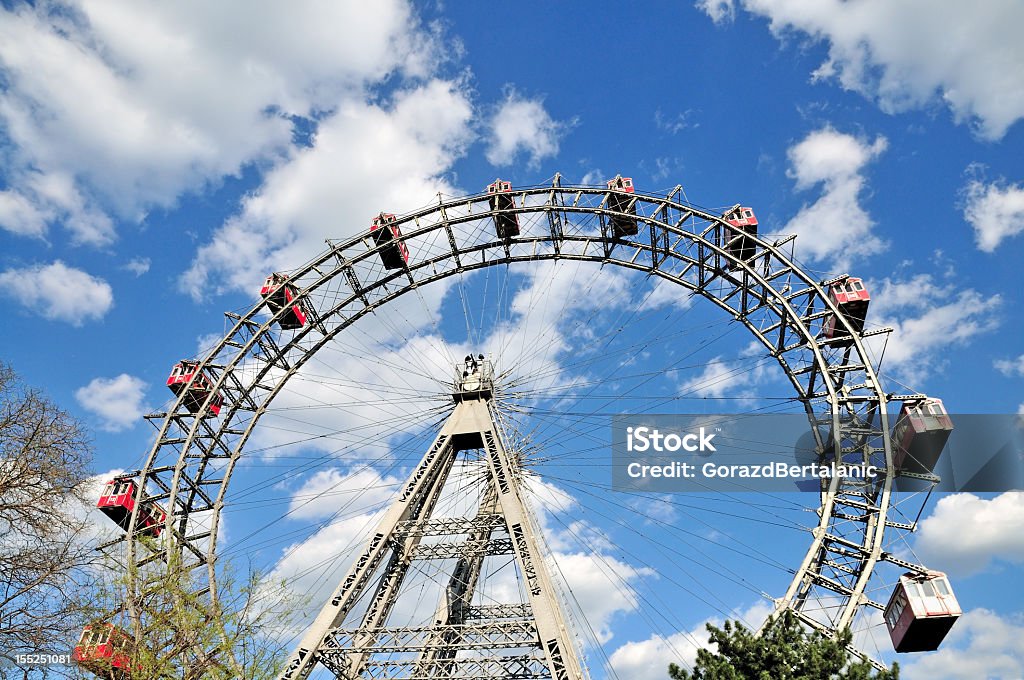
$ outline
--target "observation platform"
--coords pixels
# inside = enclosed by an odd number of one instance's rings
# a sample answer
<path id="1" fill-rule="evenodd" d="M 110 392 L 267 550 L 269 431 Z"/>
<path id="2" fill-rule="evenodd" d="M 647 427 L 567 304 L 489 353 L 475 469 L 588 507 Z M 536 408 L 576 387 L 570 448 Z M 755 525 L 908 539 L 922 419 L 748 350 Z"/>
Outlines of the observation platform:
<path id="1" fill-rule="evenodd" d="M 493 363 L 484 357 L 483 353 L 476 356 L 467 355 L 463 363 L 455 366 L 453 398 L 456 403 L 471 400 L 488 400 L 493 398 L 494 388 L 494 372 Z"/>

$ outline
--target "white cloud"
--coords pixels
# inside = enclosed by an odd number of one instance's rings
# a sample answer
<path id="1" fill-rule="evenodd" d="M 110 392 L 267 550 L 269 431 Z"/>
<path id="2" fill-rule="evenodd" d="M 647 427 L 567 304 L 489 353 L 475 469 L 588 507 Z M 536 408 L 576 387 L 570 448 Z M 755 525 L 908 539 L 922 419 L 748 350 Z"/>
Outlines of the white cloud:
<path id="1" fill-rule="evenodd" d="M 1017 184 L 1007 186 L 1003 181 L 985 184 L 977 180 L 971 180 L 965 188 L 966 202 L 964 210 L 964 217 L 973 227 L 978 248 L 985 252 L 993 253 L 1002 241 L 1024 231 L 1024 186 Z"/>
<path id="2" fill-rule="evenodd" d="M 48 265 L 38 265 L 19 269 L 13 268 L 0 273 L 0 287 L 7 291 L 8 296 L 31 311 L 52 320 L 65 321 L 79 327 L 84 321 L 102 318 L 113 305 L 113 293 L 108 283 L 102 279 L 94 277 L 81 270 L 66 266 L 62 261 L 58 260 Z"/>
<path id="3" fill-rule="evenodd" d="M 23 195 L 12 190 L 0 191 L 0 227 L 13 233 L 28 236 L 41 237 L 46 233 L 48 216 Z"/>
<path id="4" fill-rule="evenodd" d="M 270 575 L 270 579 L 285 580 L 296 594 L 309 598 L 304 604 L 306 617 L 315 616 L 338 584 L 355 558 L 357 553 L 367 542 L 382 512 L 379 506 L 394 495 L 399 481 L 368 468 L 351 469 L 345 472 L 334 468 L 320 471 L 307 479 L 291 496 L 289 520 L 329 520 L 302 540 L 282 548 L 281 557 Z M 303 622 L 303 614 L 293 615 L 295 621 Z"/>
<path id="5" fill-rule="evenodd" d="M 1024 376 L 1024 354 L 1015 359 L 1003 360 L 995 360 L 994 367 L 1004 375 L 1009 376 Z"/>
<path id="6" fill-rule="evenodd" d="M 504 100 L 499 106 L 489 123 L 491 137 L 486 152 L 486 158 L 492 165 L 499 166 L 511 165 L 520 153 L 527 153 L 529 167 L 537 168 L 541 160 L 558 154 L 560 141 L 572 123 L 556 122 L 544 108 L 542 98 L 529 99 L 522 96 L 513 89 L 509 89 Z"/>
<path id="7" fill-rule="evenodd" d="M 433 80 L 398 93 L 388 106 L 349 100 L 320 124 L 313 146 L 294 151 L 288 159 L 268 173 L 261 187 L 244 200 L 240 214 L 228 220 L 198 252 L 189 270 L 181 278 L 180 285 L 198 299 L 224 288 L 253 292 L 270 270 L 289 270 L 323 248 L 324 238 L 344 239 L 367 229 L 373 216 L 383 210 L 398 213 L 435 201 L 437 192 L 455 193 L 442 175 L 463 152 L 471 137 L 469 122 L 473 112 L 465 84 L 453 81 Z"/>
<path id="8" fill-rule="evenodd" d="M 143 403 L 147 385 L 142 379 L 126 374 L 121 374 L 113 378 L 95 378 L 89 384 L 75 391 L 75 398 L 83 408 L 101 419 L 101 429 L 112 432 L 118 432 L 133 426 L 149 410 Z"/>
<path id="9" fill-rule="evenodd" d="M 956 283 L 938 283 L 930 274 L 920 274 L 908 280 L 896 281 L 887 278 L 878 284 L 870 283 L 872 299 L 867 318 L 871 325 L 890 326 L 895 330 L 888 337 L 878 336 L 869 339 L 869 346 L 878 354 L 885 344 L 884 368 L 898 373 L 909 379 L 921 379 L 929 372 L 943 367 L 948 348 L 965 346 L 978 336 L 994 330 L 998 325 L 1002 299 L 999 295 L 987 295 L 970 288 L 964 288 Z"/>
<path id="10" fill-rule="evenodd" d="M 799 192 L 822 184 L 822 194 L 812 205 L 805 204 L 782 231 L 799 235 L 797 246 L 799 252 L 815 261 L 820 261 L 834 256 L 838 258 L 837 266 L 842 269 L 850 260 L 882 251 L 886 244 L 871 232 L 875 222 L 860 204 L 860 195 L 865 186 L 863 169 L 887 148 L 887 140 L 879 135 L 873 142 L 826 127 L 812 133 L 787 151 L 791 167 L 788 175 L 796 181 L 796 188 Z"/>
<path id="11" fill-rule="evenodd" d="M 829 44 L 829 58 L 812 74 L 815 79 L 836 79 L 842 87 L 875 100 L 884 112 L 895 112 L 925 107 L 939 101 L 948 106 L 957 122 L 971 122 L 980 136 L 992 140 L 1001 138 L 1012 124 L 1024 115 L 1024 44 L 1018 39 L 1019 27 L 1024 24 L 1024 6 L 1014 0 L 993 0 L 980 6 L 953 0 L 863 0 L 854 3 L 841 0 L 743 0 L 743 7 L 750 12 L 768 18 L 772 32 L 780 37 L 793 30 Z M 733 3 L 727 0 L 701 0 L 696 5 L 718 23 L 732 16 Z"/>
<path id="12" fill-rule="evenodd" d="M 693 123 L 691 119 L 695 113 L 693 109 L 688 109 L 673 116 L 665 115 L 660 108 L 655 111 L 654 121 L 657 128 L 670 134 L 674 135 L 688 128 L 696 128 L 700 127 L 700 123 Z"/>
<path id="13" fill-rule="evenodd" d="M 301 449 L 315 449 L 337 456 L 366 460 L 388 456 L 391 441 L 422 430 L 433 421 L 433 414 L 447 390 L 440 382 L 449 378 L 461 348 L 448 346 L 437 336 L 418 331 L 426 321 L 423 308 L 414 296 L 404 296 L 388 307 L 395 317 L 410 320 L 413 325 L 397 328 L 385 318 L 370 318 L 341 340 L 345 350 L 326 350 L 289 381 L 274 401 L 248 447 L 249 451 L 266 451 L 267 455 L 290 455 Z M 398 404 L 386 407 L 392 417 L 381 419 L 382 409 L 397 394 L 403 395 Z M 399 334 L 407 328 L 412 340 L 403 343 Z"/>
<path id="14" fill-rule="evenodd" d="M 1024 617 L 1020 613 L 1005 617 L 989 610 L 979 608 L 965 612 L 949 633 L 938 651 L 900 660 L 900 677 L 909 680 L 976 680 L 982 678 L 1009 680 L 1024 677 Z"/>
<path id="15" fill-rule="evenodd" d="M 674 663 L 685 669 L 692 669 L 696 662 L 697 651 L 701 648 L 709 646 L 709 636 L 703 624 L 691 630 L 678 632 L 668 636 L 656 635 L 641 641 L 629 642 L 619 647 L 610 655 L 609 660 L 618 677 L 634 679 L 645 678 L 667 677 L 667 670 L 670 664 Z"/>
<path id="16" fill-rule="evenodd" d="M 733 0 L 697 0 L 695 6 L 706 13 L 712 20 L 715 24 L 731 21 L 735 18 L 735 6 Z"/>
<path id="17" fill-rule="evenodd" d="M 545 481 L 538 475 L 528 470 L 523 475 L 524 488 L 532 499 L 536 503 L 548 513 L 554 512 L 561 513 L 578 506 L 576 499 L 570 494 L 556 485 Z"/>
<path id="18" fill-rule="evenodd" d="M 325 518 L 334 514 L 342 504 L 353 494 L 359 494 L 359 506 L 373 506 L 391 498 L 402 481 L 391 477 L 382 477 L 376 472 L 366 468 L 357 469 L 346 473 L 336 468 L 317 471 L 292 496 L 289 508 L 289 517 L 296 519 Z"/>
<path id="19" fill-rule="evenodd" d="M 106 244 L 116 236 L 108 212 L 124 219 L 141 219 L 151 206 L 171 207 L 182 193 L 201 190 L 255 161 L 278 159 L 292 145 L 292 116 L 314 118 L 348 98 L 362 100 L 367 86 L 397 72 L 420 77 L 436 66 L 441 55 L 436 34 L 422 28 L 405 0 L 386 0 L 376 3 L 299 1 L 287 4 L 209 3 L 190 1 L 148 8 L 127 0 L 70 0 L 0 10 L 0 62 L 5 86 L 0 96 L 0 120 L 10 141 L 4 157 L 9 194 L 0 211 L 0 223 L 8 226 L 15 211 L 30 218 L 21 229 L 38 235 L 44 222 L 61 222 L 78 242 Z"/>
<path id="20" fill-rule="evenodd" d="M 1024 492 L 1009 491 L 987 500 L 968 493 L 953 494 L 940 499 L 931 515 L 921 522 L 914 549 L 924 562 L 955 576 L 966 576 L 982 571 L 994 562 L 1004 561 L 1019 564 L 1024 563 Z"/>
<path id="21" fill-rule="evenodd" d="M 65 506 L 70 516 L 82 523 L 78 530 L 76 538 L 82 544 L 93 548 L 114 539 L 119 535 L 123 535 L 124 530 L 114 523 L 96 507 L 96 502 L 107 482 L 124 474 L 124 469 L 116 468 L 90 477 L 84 486 L 82 494 L 86 502 L 82 503 L 78 499 L 70 498 L 66 499 Z"/>
<path id="22" fill-rule="evenodd" d="M 17 234 L 45 238 L 50 222 L 61 221 L 71 234 L 71 243 L 78 244 L 105 245 L 114 239 L 114 225 L 109 217 L 95 208 L 76 186 L 70 175 L 61 169 L 43 173 L 36 168 L 22 169 L 15 165 L 7 178 L 18 189 L 5 191 L 0 197 L 0 227 Z M 0 121 L 3 113 L 3 99 L 0 95 Z"/>
<path id="23" fill-rule="evenodd" d="M 724 360 L 722 356 L 716 356 L 707 361 L 702 371 L 696 375 L 679 382 L 679 394 L 716 399 L 727 395 L 753 399 L 757 396 L 754 388 L 766 377 L 768 361 L 762 345 L 753 341 L 740 354 L 739 358 L 731 361 Z"/>
<path id="24" fill-rule="evenodd" d="M 553 555 L 558 571 L 566 582 L 573 598 L 573 609 L 578 605 L 580 614 L 585 618 L 587 628 L 593 631 L 598 643 L 603 644 L 613 638 L 612 623 L 618 614 L 638 609 L 639 601 L 631 584 L 638 578 L 651 575 L 651 570 L 635 567 L 604 553 L 596 552 L 557 552 Z"/>
<path id="25" fill-rule="evenodd" d="M 528 473 L 525 480 L 530 502 L 536 513 L 542 535 L 554 563 L 553 576 L 560 582 L 564 582 L 571 597 L 565 602 L 579 632 L 587 631 L 588 643 L 603 644 L 613 638 L 612 624 L 620 614 L 636 610 L 640 604 L 635 585 L 638 580 L 656 577 L 651 569 L 625 563 L 608 553 L 614 549 L 611 540 L 601 529 L 578 517 L 578 501 L 568 491 Z"/>
<path id="26" fill-rule="evenodd" d="M 149 271 L 151 264 L 150 259 L 145 257 L 136 257 L 127 262 L 123 267 L 125 269 L 136 275 L 137 277 L 145 274 Z"/>
<path id="27" fill-rule="evenodd" d="M 733 387 L 743 385 L 746 379 L 746 372 L 722 360 L 722 356 L 717 356 L 708 361 L 703 371 L 699 374 L 683 382 L 680 386 L 680 394 L 704 397 L 718 398 L 724 395 Z"/>
<path id="28" fill-rule="evenodd" d="M 706 628 L 708 622 L 721 628 L 722 621 L 717 618 L 702 622 L 689 630 L 678 632 L 668 636 L 654 635 L 645 640 L 628 642 L 617 648 L 609 657 L 610 664 L 619 677 L 632 679 L 666 677 L 669 664 L 674 663 L 686 669 L 692 669 L 696 661 L 697 651 L 700 647 L 714 650 L 715 646 L 710 643 L 709 634 Z M 743 612 L 736 612 L 729 618 L 736 618 L 751 628 L 757 628 L 773 609 L 769 604 L 757 603 Z"/>
<path id="29" fill-rule="evenodd" d="M 678 310 L 686 310 L 693 305 L 695 296 L 693 292 L 667 279 L 657 278 L 646 296 L 641 302 L 639 307 L 640 311 L 654 310 L 664 307 L 673 307 Z"/>
<path id="30" fill-rule="evenodd" d="M 273 580 L 284 580 L 298 598 L 309 598 L 304 603 L 305 615 L 294 611 L 292 615 L 295 620 L 308 625 L 326 602 L 343 577 L 355 558 L 359 549 L 366 544 L 375 525 L 379 520 L 379 513 L 365 513 L 333 521 L 302 542 L 290 545 L 282 550 L 282 558 L 268 577 Z"/>
<path id="31" fill-rule="evenodd" d="M 220 342 L 224 336 L 223 332 L 212 332 L 199 335 L 196 339 L 196 356 L 206 357 Z"/>

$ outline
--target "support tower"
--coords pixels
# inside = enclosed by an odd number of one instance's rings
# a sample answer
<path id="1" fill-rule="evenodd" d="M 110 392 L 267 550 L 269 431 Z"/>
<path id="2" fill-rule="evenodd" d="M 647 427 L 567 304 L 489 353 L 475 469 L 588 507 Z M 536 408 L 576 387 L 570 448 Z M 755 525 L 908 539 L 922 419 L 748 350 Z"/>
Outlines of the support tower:
<path id="1" fill-rule="evenodd" d="M 541 539 L 523 493 L 523 472 L 520 457 L 507 449 L 495 414 L 493 365 L 482 357 L 469 357 L 455 370 L 454 409 L 362 551 L 293 652 L 280 680 L 305 679 L 320 665 L 339 678 L 467 679 L 472 678 L 549 678 L 553 680 L 584 680 L 583 670 L 541 546 Z M 419 561 L 438 561 L 445 578 L 434 578 L 437 606 L 419 602 L 425 588 L 409 588 L 410 575 Z M 455 466 L 477 469 L 475 494 L 445 488 Z M 438 506 L 444 494 L 448 508 L 469 494 L 476 506 L 467 516 L 448 516 Z M 489 564 L 504 565 L 506 583 L 485 592 L 481 582 L 494 570 Z M 517 601 L 497 601 L 497 593 L 523 593 Z"/>

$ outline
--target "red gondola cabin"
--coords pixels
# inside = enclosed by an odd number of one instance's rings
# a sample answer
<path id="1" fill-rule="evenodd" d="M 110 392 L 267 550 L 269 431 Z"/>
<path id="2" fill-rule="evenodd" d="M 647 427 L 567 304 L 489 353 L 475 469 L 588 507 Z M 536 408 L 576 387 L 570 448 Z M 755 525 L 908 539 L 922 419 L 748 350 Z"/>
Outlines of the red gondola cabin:
<path id="1" fill-rule="evenodd" d="M 130 677 L 130 660 L 127 652 L 129 641 L 128 635 L 110 623 L 97 623 L 85 626 L 78 642 L 74 649 L 72 658 L 78 665 L 100 677 L 120 680 Z"/>
<path id="2" fill-rule="evenodd" d="M 167 386 L 176 396 L 185 393 L 184 405 L 191 414 L 199 414 L 213 388 L 213 383 L 209 376 L 199 369 L 199 362 L 192 360 L 182 360 L 174 366 L 167 380 Z M 211 399 L 208 407 L 203 416 L 218 416 L 222 407 L 223 399 L 219 393 L 215 393 Z"/>
<path id="3" fill-rule="evenodd" d="M 758 221 L 751 207 L 740 207 L 733 211 L 723 216 L 728 224 L 734 228 L 725 230 L 726 251 L 735 258 L 741 260 L 747 260 L 754 256 L 755 250 L 755 242 L 748 236 L 756 236 L 758 232 Z"/>
<path id="4" fill-rule="evenodd" d="M 935 651 L 962 612 L 944 573 L 931 571 L 926 574 L 906 573 L 900 579 L 884 611 L 884 618 L 896 652 Z"/>
<path id="5" fill-rule="evenodd" d="M 498 179 L 487 187 L 488 198 L 491 211 L 505 211 L 515 209 L 514 200 L 511 193 L 512 187 L 510 182 Z M 503 239 L 511 238 L 520 234 L 520 230 L 517 215 L 509 213 L 499 213 L 495 212 L 494 220 L 497 236 Z"/>
<path id="6" fill-rule="evenodd" d="M 631 195 L 635 193 L 632 178 L 618 176 L 606 183 L 609 190 L 607 202 L 608 210 L 635 216 L 635 206 L 634 199 Z M 632 236 L 638 234 L 638 223 L 635 217 L 629 217 L 621 215 L 611 215 L 611 222 L 614 238 L 621 238 L 625 236 Z"/>
<path id="7" fill-rule="evenodd" d="M 407 246 L 401 239 L 401 232 L 399 227 L 396 223 L 396 216 L 392 214 L 380 213 L 373 221 L 370 229 L 376 245 L 380 247 L 379 253 L 383 264 L 386 269 L 400 269 L 408 263 L 409 253 Z"/>
<path id="8" fill-rule="evenodd" d="M 870 299 L 870 295 L 861 279 L 851 277 L 830 286 L 829 297 L 839 308 L 855 331 L 859 332 L 863 330 Z M 829 339 L 839 339 L 832 345 L 845 346 L 852 344 L 852 339 L 846 332 L 845 328 L 838 324 L 835 315 L 829 315 L 824 326 L 824 336 Z"/>
<path id="9" fill-rule="evenodd" d="M 286 275 L 279 273 L 272 273 L 266 280 L 260 292 L 261 296 L 264 298 L 272 314 L 277 314 L 283 309 L 287 309 L 277 322 L 283 330 L 294 330 L 302 327 L 307 323 L 308 315 L 302 303 L 298 301 L 298 290 L 288 279 Z"/>
<path id="10" fill-rule="evenodd" d="M 129 529 L 130 518 L 135 507 L 135 500 L 138 487 L 133 479 L 114 479 L 107 483 L 102 492 L 96 507 L 125 531 Z M 160 535 L 167 514 L 160 506 L 153 503 L 149 503 L 140 508 L 137 525 L 137 530 L 146 535 L 156 537 Z"/>
<path id="11" fill-rule="evenodd" d="M 903 403 L 893 434 L 894 462 L 897 469 L 918 473 L 931 474 L 953 428 L 953 424 L 940 399 L 931 398 L 917 401 L 907 401 Z"/>

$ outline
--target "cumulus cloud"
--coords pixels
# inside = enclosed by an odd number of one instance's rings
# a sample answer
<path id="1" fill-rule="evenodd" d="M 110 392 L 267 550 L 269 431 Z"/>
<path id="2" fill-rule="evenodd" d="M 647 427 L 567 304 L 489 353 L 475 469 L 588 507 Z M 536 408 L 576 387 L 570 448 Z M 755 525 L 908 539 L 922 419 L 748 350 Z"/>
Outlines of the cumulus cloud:
<path id="1" fill-rule="evenodd" d="M 698 0 L 695 4 L 696 7 L 707 14 L 716 24 L 732 21 L 735 17 L 735 5 L 733 0 Z"/>
<path id="2" fill-rule="evenodd" d="M 635 588 L 637 581 L 655 576 L 650 569 L 629 564 L 611 555 L 612 543 L 602 531 L 585 520 L 576 519 L 574 512 L 578 513 L 579 506 L 572 494 L 554 484 L 545 482 L 533 475 L 526 475 L 526 488 L 529 492 L 530 501 L 537 510 L 541 533 L 551 551 L 555 578 L 564 581 L 573 598 L 567 603 L 572 617 L 585 621 L 585 629 L 593 632 L 594 639 L 588 640 L 592 644 L 604 644 L 613 638 L 612 624 L 620 614 L 636 610 L 640 604 Z"/>
<path id="3" fill-rule="evenodd" d="M 451 403 L 449 381 L 454 364 L 470 352 L 500 357 L 499 371 L 508 371 L 517 391 L 553 398 L 587 378 L 587 371 L 607 360 L 593 341 L 594 325 L 585 322 L 596 314 L 628 304 L 631 299 L 630 279 L 621 270 L 543 262 L 509 267 L 509 295 L 490 326 L 483 320 L 487 335 L 453 340 L 440 334 L 438 329 L 450 326 L 449 313 L 455 313 L 457 325 L 465 325 L 463 307 L 449 305 L 457 291 L 438 283 L 399 297 L 387 305 L 387 313 L 366 316 L 339 338 L 340 348 L 329 346 L 295 375 L 277 396 L 249 445 L 249 450 L 269 451 L 268 455 L 287 455 L 300 446 L 338 455 L 358 455 L 362 459 L 389 455 L 391 442 L 428 428 L 438 407 Z M 396 428 L 393 420 L 381 419 L 381 406 L 401 393 L 402 427 Z M 219 336 L 199 337 L 199 354 L 207 353 Z M 487 282 L 484 274 L 467 277 L 463 284 L 470 287 Z M 550 290 L 578 291 L 564 299 L 549 295 Z M 302 434 L 296 434 L 295 419 L 301 410 Z M 559 360 L 567 352 L 573 352 L 574 362 Z M 388 411 L 397 416 L 392 403 Z"/>
<path id="4" fill-rule="evenodd" d="M 969 493 L 953 494 L 940 499 L 931 515 L 921 522 L 914 550 L 926 563 L 938 565 L 953 576 L 967 576 L 984 570 L 995 562 L 1009 562 L 1024 565 L 1024 492 L 1009 491 L 987 500 Z"/>
<path id="5" fill-rule="evenodd" d="M 83 322 L 102 318 L 113 305 L 113 292 L 108 283 L 81 270 L 67 266 L 62 261 L 58 260 L 48 265 L 37 265 L 29 267 L 8 269 L 0 274 L 0 284 L 14 300 L 32 312 L 48 319 L 67 322 L 79 327 Z"/>
<path id="6" fill-rule="evenodd" d="M 755 388 L 767 375 L 767 367 L 770 360 L 765 354 L 763 346 L 758 342 L 752 342 L 740 352 L 736 359 L 728 360 L 719 355 L 708 360 L 700 372 L 679 382 L 678 387 L 680 395 L 716 399 L 727 395 L 753 399 L 757 396 Z"/>
<path id="7" fill-rule="evenodd" d="M 149 271 L 151 264 L 150 259 L 145 257 L 137 257 L 128 261 L 123 267 L 125 269 L 137 276 L 141 276 Z"/>
<path id="8" fill-rule="evenodd" d="M 643 640 L 628 642 L 615 650 L 609 657 L 610 663 L 619 677 L 626 678 L 651 678 L 667 676 L 667 667 L 673 662 L 683 668 L 691 669 L 695 665 L 698 650 L 710 645 L 709 636 L 703 624 L 692 629 L 678 632 L 668 636 L 658 635 Z"/>
<path id="9" fill-rule="evenodd" d="M 75 398 L 83 408 L 101 419 L 101 429 L 112 432 L 118 432 L 131 427 L 149 410 L 143 403 L 147 384 L 139 378 L 126 374 L 121 374 L 113 378 L 95 378 L 89 384 L 75 391 Z"/>
<path id="10" fill-rule="evenodd" d="M 0 227 L 12 233 L 28 236 L 41 237 L 46 233 L 47 227 L 48 214 L 39 208 L 23 195 L 10 190 L 0 191 Z"/>
<path id="11" fill-rule="evenodd" d="M 767 18 L 772 32 L 779 38 L 796 31 L 829 45 L 829 58 L 812 73 L 815 80 L 835 80 L 845 89 L 855 91 L 873 100 L 887 113 L 944 103 L 958 122 L 969 122 L 983 139 L 998 140 L 1024 113 L 1024 44 L 1018 38 L 1019 27 L 1024 24 L 1024 6 L 1014 0 L 996 0 L 977 6 L 955 0 L 863 0 L 855 3 L 842 0 L 742 0 L 742 6 L 750 13 Z M 699 0 L 696 5 L 718 23 L 733 17 L 734 4 L 731 0 Z"/>
<path id="12" fill-rule="evenodd" d="M 840 269 L 854 257 L 862 257 L 882 251 L 886 245 L 872 231 L 875 222 L 859 203 L 866 183 L 862 170 L 887 148 L 887 140 L 880 136 L 871 141 L 839 132 L 829 126 L 811 133 L 787 151 L 790 163 L 789 176 L 795 180 L 797 192 L 821 185 L 821 194 L 814 203 L 804 205 L 782 230 L 800 236 L 797 242 L 798 251 L 816 262 L 837 256 Z"/>
<path id="13" fill-rule="evenodd" d="M 695 294 L 691 291 L 669 280 L 658 278 L 653 284 L 650 290 L 640 303 L 639 310 L 643 311 L 659 309 L 665 307 L 670 307 L 680 310 L 687 310 L 693 305 Z"/>
<path id="14" fill-rule="evenodd" d="M 130 1 L 61 0 L 38 6 L 24 4 L 0 11 L 0 65 L 5 86 L 0 94 L 0 119 L 10 143 L 4 149 L 6 192 L 0 203 L 0 225 L 32 235 L 42 234 L 47 224 L 61 223 L 77 242 L 107 244 L 116 237 L 110 216 L 138 220 L 153 206 L 172 207 L 182 193 L 203 189 L 253 162 L 278 159 L 291 147 L 294 116 L 315 119 L 347 98 L 364 99 L 366 86 L 398 72 L 420 77 L 439 63 L 438 36 L 421 27 L 407 1 L 389 0 L 374 3 L 298 1 L 285 6 L 262 2 L 257 12 L 247 4 L 211 4 L 191 1 L 147 9 Z"/>
<path id="15" fill-rule="evenodd" d="M 541 160 L 558 154 L 560 141 L 572 123 L 556 122 L 544 108 L 542 98 L 528 99 L 511 88 L 489 122 L 490 139 L 485 158 L 494 166 L 511 165 L 522 152 L 528 156 L 527 164 L 531 168 L 537 168 Z"/>
<path id="16" fill-rule="evenodd" d="M 409 450 L 397 443 L 394 421 L 381 422 L 380 404 L 371 397 L 375 385 L 387 385 L 392 395 L 396 385 L 411 398 L 388 404 L 389 415 L 406 407 L 413 413 L 428 411 L 433 404 L 416 401 L 420 395 L 438 396 L 440 390 L 430 375 L 450 375 L 451 363 L 443 348 L 459 357 L 471 351 L 495 352 L 502 357 L 503 367 L 521 367 L 515 374 L 529 377 L 537 388 L 557 387 L 578 376 L 555 360 L 562 351 L 587 352 L 580 335 L 595 331 L 581 320 L 630 302 L 634 292 L 627 274 L 609 268 L 568 266 L 564 263 L 539 263 L 529 267 L 513 267 L 508 271 L 515 294 L 509 292 L 495 326 L 472 347 L 449 343 L 429 332 L 411 333 L 412 328 L 429 328 L 431 315 L 442 310 L 444 289 L 436 285 L 423 288 L 424 301 L 405 295 L 389 306 L 388 319 L 369 317 L 355 329 L 354 353 L 320 356 L 308 382 L 301 373 L 277 398 L 267 419 L 280 415 L 282 428 L 263 435 L 257 446 L 268 444 L 268 437 L 294 443 L 297 409 L 302 407 L 303 445 L 337 451 L 345 436 L 359 441 L 357 456 L 385 456 L 394 461 Z M 298 591 L 311 591 L 313 608 L 318 608 L 351 563 L 353 551 L 365 542 L 377 520 L 375 506 L 387 503 L 397 484 L 381 472 L 339 468 L 315 473 L 292 495 L 290 519 L 326 523 L 311 536 L 286 548 L 275 576 L 288 577 Z M 638 579 L 654 577 L 649 571 L 616 558 L 601 531 L 572 515 L 578 511 L 573 498 L 557 487 L 526 474 L 526 486 L 541 507 L 540 516 L 550 543 L 553 574 L 566 580 L 579 607 L 578 616 L 585 617 L 598 643 L 610 639 L 618 616 L 639 606 L 633 586 Z M 485 591 L 488 598 L 519 598 L 521 592 L 510 568 Z M 340 505 L 358 494 L 358 500 L 343 517 L 333 517 Z M 425 586 L 422 602 L 437 602 L 441 595 Z M 425 615 L 422 609 L 398 612 L 409 620 Z M 551 290 L 577 291 L 565 299 L 550 295 Z M 457 514 L 467 509 L 444 502 L 438 505 Z M 336 371 L 343 380 L 322 379 Z M 344 402 L 344 414 L 333 407 Z M 472 276 L 463 284 L 472 286 Z"/>
<path id="17" fill-rule="evenodd" d="M 114 539 L 119 535 L 123 535 L 123 530 L 114 523 L 96 507 L 95 500 L 99 498 L 107 482 L 124 474 L 126 470 L 115 468 L 88 478 L 83 489 L 83 496 L 88 501 L 84 503 L 76 498 L 66 498 L 61 501 L 70 516 L 79 522 L 76 526 L 76 540 L 83 545 L 93 548 Z"/>
<path id="18" fill-rule="evenodd" d="M 640 576 L 650 576 L 650 570 L 638 568 L 601 552 L 555 552 L 553 558 L 559 573 L 565 581 L 589 629 L 593 630 L 597 643 L 604 644 L 613 638 L 612 625 L 617 615 L 637 609 L 639 602 L 632 585 Z"/>
<path id="19" fill-rule="evenodd" d="M 682 382 L 679 387 L 681 394 L 714 399 L 722 397 L 738 388 L 749 385 L 756 380 L 755 371 L 750 371 L 749 366 L 726 361 L 720 356 L 716 356 L 707 362 L 705 368 L 697 375 Z"/>
<path id="20" fill-rule="evenodd" d="M 441 176 L 463 152 L 472 135 L 468 126 L 473 112 L 466 85 L 457 81 L 433 80 L 398 93 L 388 105 L 349 100 L 320 124 L 312 146 L 299 149 L 267 174 L 261 186 L 244 200 L 240 213 L 223 224 L 197 253 L 189 270 L 179 279 L 182 288 L 197 298 L 225 289 L 253 291 L 269 270 L 289 270 L 323 248 L 324 238 L 344 239 L 367 229 L 374 215 L 382 211 L 400 213 L 436 200 L 437 192 L 454 193 L 453 187 Z"/>
<path id="21" fill-rule="evenodd" d="M 1024 677 L 1024 617 L 1020 612 L 1006 617 L 989 610 L 980 608 L 966 611 L 949 633 L 938 651 L 913 657 L 900 662 L 900 676 L 909 680 L 973 680 L 981 678 L 1002 678 L 1007 679 Z"/>
<path id="22" fill-rule="evenodd" d="M 1004 375 L 1009 376 L 1024 376 L 1024 354 L 1014 359 L 1008 359 L 996 360 L 994 363 L 995 368 Z"/>
<path id="23" fill-rule="evenodd" d="M 964 189 L 965 200 L 964 217 L 974 229 L 976 244 L 981 251 L 992 253 L 1005 240 L 1024 231 L 1024 186 L 1019 184 L 1009 185 L 1002 181 L 986 184 L 977 180 L 971 180 Z"/>
<path id="24" fill-rule="evenodd" d="M 868 345 L 878 353 L 885 346 L 884 367 L 911 379 L 921 379 L 930 371 L 941 368 L 948 348 L 965 346 L 978 337 L 998 327 L 1002 298 L 998 294 L 990 295 L 952 283 L 937 282 L 930 274 L 921 274 L 906 280 L 885 279 L 878 283 L 871 282 L 872 300 L 869 318 L 872 325 L 891 326 L 896 330 L 887 337 L 879 336 L 868 339 Z"/>
<path id="25" fill-rule="evenodd" d="M 296 519 L 324 518 L 333 515 L 348 496 L 358 493 L 361 506 L 374 506 L 389 499 L 401 482 L 396 478 L 382 477 L 375 471 L 365 468 L 361 468 L 345 472 L 337 468 L 330 468 L 317 472 L 305 481 L 302 486 L 292 496 L 289 508 L 289 516 Z"/>
<path id="26" fill-rule="evenodd" d="M 383 475 L 368 467 L 346 469 L 332 468 L 319 471 L 303 481 L 302 485 L 292 492 L 288 519 L 302 521 L 319 520 L 302 540 L 294 542 L 282 549 L 280 558 L 271 574 L 272 579 L 286 581 L 294 592 L 309 598 L 304 604 L 307 617 L 315 616 L 354 560 L 357 552 L 367 541 L 382 512 L 381 505 L 392 496 L 400 483 L 398 479 Z M 303 621 L 302 615 L 298 613 L 294 620 Z"/>
<path id="27" fill-rule="evenodd" d="M 378 513 L 365 513 L 330 522 L 304 541 L 287 546 L 282 552 L 282 557 L 270 575 L 270 580 L 284 580 L 297 595 L 308 599 L 304 604 L 305 613 L 293 612 L 292 616 L 295 621 L 308 625 L 331 595 L 354 560 L 357 552 L 366 542 L 379 517 Z"/>
<path id="28" fill-rule="evenodd" d="M 702 622 L 693 628 L 670 635 L 654 635 L 644 640 L 627 642 L 616 649 L 609 657 L 610 664 L 618 676 L 624 678 L 650 678 L 666 676 L 669 664 L 674 663 L 686 669 L 692 669 L 696 661 L 697 650 L 701 648 L 715 649 L 705 625 L 709 623 L 721 627 L 722 620 L 715 618 Z M 732 618 L 738 619 L 750 628 L 756 628 L 772 612 L 772 607 L 764 603 L 758 603 L 741 612 L 734 612 Z"/>

